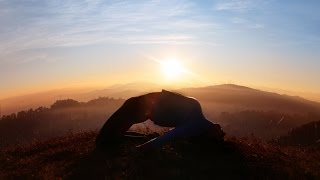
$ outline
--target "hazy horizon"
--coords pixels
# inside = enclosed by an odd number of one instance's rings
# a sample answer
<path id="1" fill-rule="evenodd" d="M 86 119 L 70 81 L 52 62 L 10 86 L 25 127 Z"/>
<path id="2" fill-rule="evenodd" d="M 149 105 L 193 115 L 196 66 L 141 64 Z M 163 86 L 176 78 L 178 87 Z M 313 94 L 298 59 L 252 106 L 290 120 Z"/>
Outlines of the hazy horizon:
<path id="1" fill-rule="evenodd" d="M 319 101 L 320 83 L 319 59 L 320 45 L 319 26 L 320 14 L 316 7 L 320 6 L 320 1 L 296 1 L 228 0 L 198 1 L 180 0 L 166 1 L 162 0 L 152 1 L 79 1 L 13 1 L 1 0 L 0 5 L 0 41 L 0 99 L 56 89 L 102 89 L 117 84 L 124 84 L 132 82 L 144 82 L 160 84 L 165 87 L 200 87 L 221 84 L 232 83 L 265 90 L 301 96 L 308 99 Z"/>
<path id="2" fill-rule="evenodd" d="M 73 93 L 87 93 L 95 91 L 99 91 L 108 89 L 112 89 L 123 86 L 127 88 L 121 90 L 134 90 L 142 92 L 159 91 L 162 89 L 175 90 L 186 88 L 197 88 L 213 86 L 221 85 L 232 84 L 240 86 L 243 86 L 259 90 L 270 92 L 292 96 L 298 96 L 308 100 L 314 101 L 320 103 L 320 93 L 312 92 L 304 92 L 294 91 L 287 89 L 279 89 L 270 87 L 256 86 L 249 86 L 245 84 L 237 84 L 230 82 L 223 83 L 219 84 L 213 84 L 193 86 L 181 85 L 172 86 L 172 85 L 159 84 L 151 82 L 143 81 L 136 81 L 138 82 L 123 83 L 119 83 L 107 86 L 102 86 L 80 87 L 66 87 L 47 89 L 28 92 L 15 94 L 10 96 L 0 96 L 0 101 L 8 99 L 16 98 L 21 97 L 33 95 L 37 95 L 45 93 L 55 92 L 61 92 L 59 97 L 57 99 L 58 101 L 61 97 L 63 99 L 70 98 L 62 95 Z"/>
<path id="3" fill-rule="evenodd" d="M 141 82 L 133 82 L 135 83 L 122 84 L 118 84 L 110 86 L 95 88 L 65 88 L 55 89 L 10 97 L 11 98 L 0 99 L 0 116 L 27 110 L 32 109 L 36 109 L 39 107 L 49 107 L 59 100 L 73 99 L 79 102 L 86 102 L 103 97 L 126 99 L 133 96 L 138 96 L 150 92 L 158 92 L 164 89 L 180 93 L 197 98 L 200 98 L 192 93 L 193 90 L 201 92 L 206 92 L 206 97 L 201 96 L 201 99 L 204 100 L 219 96 L 220 98 L 225 99 L 232 98 L 228 95 L 235 96 L 232 94 L 220 94 L 218 89 L 221 87 L 234 91 L 231 89 L 242 91 L 242 87 L 246 87 L 255 89 L 259 92 L 270 94 L 277 93 L 280 99 L 285 98 L 291 99 L 293 104 L 296 101 L 300 101 L 306 103 L 311 103 L 307 100 L 316 102 L 320 105 L 320 101 L 319 94 L 313 94 L 302 92 L 299 93 L 280 89 L 276 90 L 271 88 L 264 87 L 264 88 L 251 87 L 239 84 L 218 84 L 209 86 L 189 87 L 182 87 L 178 86 L 174 87 L 161 85 L 153 83 Z M 252 90 L 244 88 L 244 92 L 254 95 L 251 91 Z M 250 98 L 242 100 L 244 104 L 250 102 Z M 308 101 L 296 99 L 296 95 Z M 275 108 L 278 100 L 275 99 Z M 239 94 L 237 95 L 241 96 L 243 95 Z"/>

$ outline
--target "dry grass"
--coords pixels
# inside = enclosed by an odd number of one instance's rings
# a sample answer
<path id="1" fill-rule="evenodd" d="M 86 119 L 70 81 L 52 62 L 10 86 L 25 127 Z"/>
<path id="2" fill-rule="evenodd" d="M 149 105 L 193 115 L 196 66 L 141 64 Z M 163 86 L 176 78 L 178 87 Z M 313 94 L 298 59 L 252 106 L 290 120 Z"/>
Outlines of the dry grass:
<path id="1" fill-rule="evenodd" d="M 52 140 L 41 142 L 35 142 L 31 144 L 27 145 L 22 145 L 17 147 L 13 147 L 2 150 L 0 157 L 0 179 L 15 178 L 40 178 L 51 179 L 65 177 L 68 175 L 67 168 L 71 166 L 74 161 L 85 156 L 94 149 L 94 139 L 97 133 L 93 132 L 87 132 L 83 133 L 71 134 L 63 138 L 52 139 Z"/>
<path id="2" fill-rule="evenodd" d="M 254 137 L 248 137 L 250 138 L 234 139 L 229 139 L 239 147 L 250 163 L 250 168 L 254 171 L 264 173 L 268 170 L 270 174 L 274 174 L 276 178 L 277 177 L 281 177 L 285 178 L 289 177 L 295 179 L 299 178 L 307 179 L 320 178 L 320 148 L 316 146 L 303 147 L 295 146 L 284 146 L 278 145 L 257 139 Z"/>
<path id="3" fill-rule="evenodd" d="M 94 140 L 96 136 L 96 132 L 83 132 L 47 141 L 39 142 L 35 142 L 29 145 L 13 147 L 1 150 L 0 155 L 0 179 L 15 179 L 19 178 L 28 179 L 77 179 L 81 178 L 92 179 L 166 179 L 170 178 L 177 179 L 251 179 L 319 179 L 320 155 L 319 147 L 310 148 L 282 146 L 274 145 L 254 138 L 254 137 L 239 139 L 233 138 L 229 138 L 223 143 L 204 138 L 203 139 L 181 140 L 172 142 L 166 145 L 161 149 L 149 152 L 140 152 L 133 147 L 152 137 L 125 139 L 123 143 L 117 147 L 111 148 L 107 151 L 96 151 L 94 145 Z"/>

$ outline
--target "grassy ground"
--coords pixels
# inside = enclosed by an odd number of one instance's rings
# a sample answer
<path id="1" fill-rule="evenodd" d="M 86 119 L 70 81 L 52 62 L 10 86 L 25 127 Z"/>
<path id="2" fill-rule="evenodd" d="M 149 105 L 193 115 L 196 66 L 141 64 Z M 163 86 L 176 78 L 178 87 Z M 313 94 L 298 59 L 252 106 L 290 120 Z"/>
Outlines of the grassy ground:
<path id="1" fill-rule="evenodd" d="M 95 150 L 94 141 L 97 132 L 83 132 L 43 142 L 37 142 L 24 146 L 19 146 L 1 150 L 0 155 L 0 179 L 118 179 L 234 179 L 320 179 L 320 148 L 310 148 L 279 146 L 268 143 L 252 138 L 242 139 L 228 138 L 225 142 L 221 143 L 208 139 L 181 140 L 172 142 L 157 150 L 149 152 L 144 152 L 138 151 L 133 147 L 151 138 L 151 136 L 143 138 L 126 138 L 120 146 L 106 151 L 101 151 Z"/>

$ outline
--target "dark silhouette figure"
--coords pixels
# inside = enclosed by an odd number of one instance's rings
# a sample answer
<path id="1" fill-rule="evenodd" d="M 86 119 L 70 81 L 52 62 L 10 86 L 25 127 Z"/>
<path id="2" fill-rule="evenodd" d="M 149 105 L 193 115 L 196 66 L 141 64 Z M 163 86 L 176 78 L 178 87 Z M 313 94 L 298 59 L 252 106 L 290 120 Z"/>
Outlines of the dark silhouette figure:
<path id="1" fill-rule="evenodd" d="M 128 99 L 107 121 L 102 128 L 96 139 L 96 143 L 97 147 L 104 147 L 113 143 L 117 143 L 129 128 L 134 124 L 143 122 L 149 119 L 158 125 L 166 127 L 174 127 L 174 129 L 159 137 L 153 139 L 139 146 L 142 148 L 155 148 L 160 146 L 174 138 L 194 137 L 204 135 L 220 140 L 222 140 L 225 134 L 221 129 L 220 124 L 214 124 L 206 119 L 203 114 L 200 104 L 196 99 L 188 97 L 175 93 L 164 90 L 161 92 L 155 92 Z"/>

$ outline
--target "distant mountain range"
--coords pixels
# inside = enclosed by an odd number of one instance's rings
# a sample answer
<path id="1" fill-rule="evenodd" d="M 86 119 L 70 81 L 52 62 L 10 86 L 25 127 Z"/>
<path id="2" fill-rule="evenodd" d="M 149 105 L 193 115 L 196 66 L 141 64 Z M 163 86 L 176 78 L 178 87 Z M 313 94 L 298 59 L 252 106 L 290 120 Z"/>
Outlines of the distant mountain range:
<path id="1" fill-rule="evenodd" d="M 82 90 L 62 89 L 16 97 L 0 100 L 1 108 L 1 114 L 8 114 L 31 108 L 36 108 L 40 106 L 49 106 L 57 100 L 70 98 L 80 101 L 88 101 L 100 97 L 104 97 L 123 98 L 123 99 L 153 91 L 160 91 L 164 89 L 176 91 L 188 96 L 192 96 L 200 100 L 206 110 L 209 106 L 210 111 L 233 111 L 250 109 L 261 110 L 272 110 L 297 113 L 316 112 L 320 112 L 320 103 L 307 100 L 297 96 L 291 96 L 268 92 L 232 84 L 227 84 L 204 87 L 196 88 L 170 89 L 171 88 L 149 83 L 132 83 L 130 84 L 125 84 L 112 86 L 108 88 L 100 90 Z M 212 104 L 215 109 L 210 108 Z"/>
<path id="2" fill-rule="evenodd" d="M 297 96 L 293 96 L 283 95 L 271 92 L 268 92 L 250 88 L 248 87 L 231 84 L 226 84 L 222 85 L 219 85 L 200 88 L 189 88 L 178 90 L 184 94 L 190 95 L 200 100 L 201 102 L 206 103 L 223 104 L 238 108 L 247 110 L 248 109 L 268 111 L 272 110 L 273 111 L 283 112 L 290 113 L 299 113 L 320 112 L 320 103 L 308 100 Z"/>

